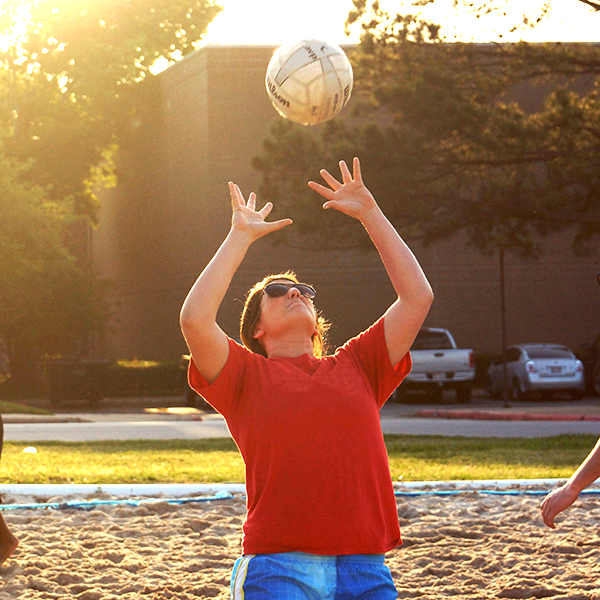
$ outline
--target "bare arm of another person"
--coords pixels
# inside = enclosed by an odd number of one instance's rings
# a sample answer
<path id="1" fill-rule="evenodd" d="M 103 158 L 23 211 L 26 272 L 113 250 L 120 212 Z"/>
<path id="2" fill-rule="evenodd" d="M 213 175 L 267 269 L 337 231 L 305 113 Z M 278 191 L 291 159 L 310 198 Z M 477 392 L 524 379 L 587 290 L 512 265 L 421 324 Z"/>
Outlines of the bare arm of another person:
<path id="1" fill-rule="evenodd" d="M 217 313 L 236 271 L 252 243 L 257 239 L 291 224 L 291 220 L 287 219 L 271 222 L 265 221 L 272 209 L 273 204 L 267 203 L 260 211 L 256 211 L 256 195 L 251 193 L 246 203 L 238 186 L 229 182 L 229 187 L 233 214 L 231 228 L 226 238 L 214 256 L 202 272 L 186 297 L 180 315 L 181 327 L 192 357 L 200 373 L 210 383 L 216 379 L 227 361 L 229 350 L 227 337 L 216 322 Z"/>
<path id="2" fill-rule="evenodd" d="M 339 162 L 343 181 L 340 182 L 325 170 L 320 171 L 322 176 L 330 188 L 311 181 L 308 185 L 328 200 L 323 206 L 327 209 L 333 208 L 359 220 L 365 228 L 379 253 L 398 298 L 386 312 L 384 322 L 386 341 L 391 362 L 396 365 L 409 350 L 428 312 L 433 299 L 433 293 L 431 287 L 414 255 L 382 211 L 362 180 L 360 161 L 356 157 L 353 162 L 353 174 L 344 161 Z"/>
<path id="3" fill-rule="evenodd" d="M 600 477 L 600 439 L 594 448 L 583 462 L 564 485 L 547 495 L 543 501 L 540 507 L 543 519 L 546 525 L 554 529 L 555 527 L 554 518 L 560 513 L 572 505 L 578 497 L 580 492 Z"/>

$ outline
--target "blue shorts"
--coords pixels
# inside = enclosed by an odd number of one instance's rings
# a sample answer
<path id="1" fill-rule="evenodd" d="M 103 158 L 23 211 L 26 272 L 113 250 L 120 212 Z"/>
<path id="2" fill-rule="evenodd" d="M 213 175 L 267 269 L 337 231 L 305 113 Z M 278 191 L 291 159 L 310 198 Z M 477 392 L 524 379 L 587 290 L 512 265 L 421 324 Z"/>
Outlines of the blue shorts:
<path id="1" fill-rule="evenodd" d="M 295 552 L 274 554 L 248 555 L 240 557 L 234 565 L 231 582 L 231 600 L 396 600 L 397 592 L 390 571 L 384 563 L 384 555 L 354 555 L 324 556 Z"/>

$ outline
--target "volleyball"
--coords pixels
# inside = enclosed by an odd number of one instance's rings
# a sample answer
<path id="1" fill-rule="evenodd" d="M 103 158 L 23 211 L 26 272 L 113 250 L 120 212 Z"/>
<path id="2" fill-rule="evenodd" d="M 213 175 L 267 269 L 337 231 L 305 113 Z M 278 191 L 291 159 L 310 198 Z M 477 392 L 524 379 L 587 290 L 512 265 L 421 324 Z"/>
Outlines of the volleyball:
<path id="1" fill-rule="evenodd" d="M 303 40 L 278 47 L 268 65 L 266 76 L 266 86 L 268 94 L 274 107 L 283 117 L 303 125 L 314 125 L 329 120 L 338 114 L 350 99 L 353 85 L 353 74 L 351 65 L 345 53 L 338 45 L 320 40 Z"/>

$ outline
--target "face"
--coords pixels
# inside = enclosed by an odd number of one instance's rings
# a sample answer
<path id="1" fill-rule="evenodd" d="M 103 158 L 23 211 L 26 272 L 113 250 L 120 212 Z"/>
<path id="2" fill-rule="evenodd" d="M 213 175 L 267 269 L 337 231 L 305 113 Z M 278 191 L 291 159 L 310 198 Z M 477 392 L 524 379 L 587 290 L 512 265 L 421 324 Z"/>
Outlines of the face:
<path id="1" fill-rule="evenodd" d="M 264 335 L 275 336 L 292 331 L 296 331 L 301 335 L 307 334 L 311 339 L 315 332 L 317 318 L 313 300 L 305 295 L 309 290 L 296 287 L 294 282 L 288 279 L 277 279 L 269 282 L 269 285 L 278 283 L 286 285 L 287 290 L 277 289 L 277 293 L 282 295 L 272 296 L 264 290 L 261 299 L 260 318 L 254 336 L 257 340 Z"/>

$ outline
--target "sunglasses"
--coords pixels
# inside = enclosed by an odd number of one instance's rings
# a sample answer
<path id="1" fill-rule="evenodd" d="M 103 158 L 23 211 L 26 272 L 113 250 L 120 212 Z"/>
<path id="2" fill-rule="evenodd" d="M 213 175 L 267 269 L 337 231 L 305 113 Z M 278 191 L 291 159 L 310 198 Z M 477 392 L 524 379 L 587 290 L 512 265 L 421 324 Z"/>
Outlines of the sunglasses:
<path id="1" fill-rule="evenodd" d="M 302 296 L 313 300 L 316 295 L 315 289 L 310 285 L 302 283 L 271 283 L 265 286 L 264 291 L 269 297 L 274 298 L 282 297 L 287 294 L 290 288 L 295 288 Z"/>

